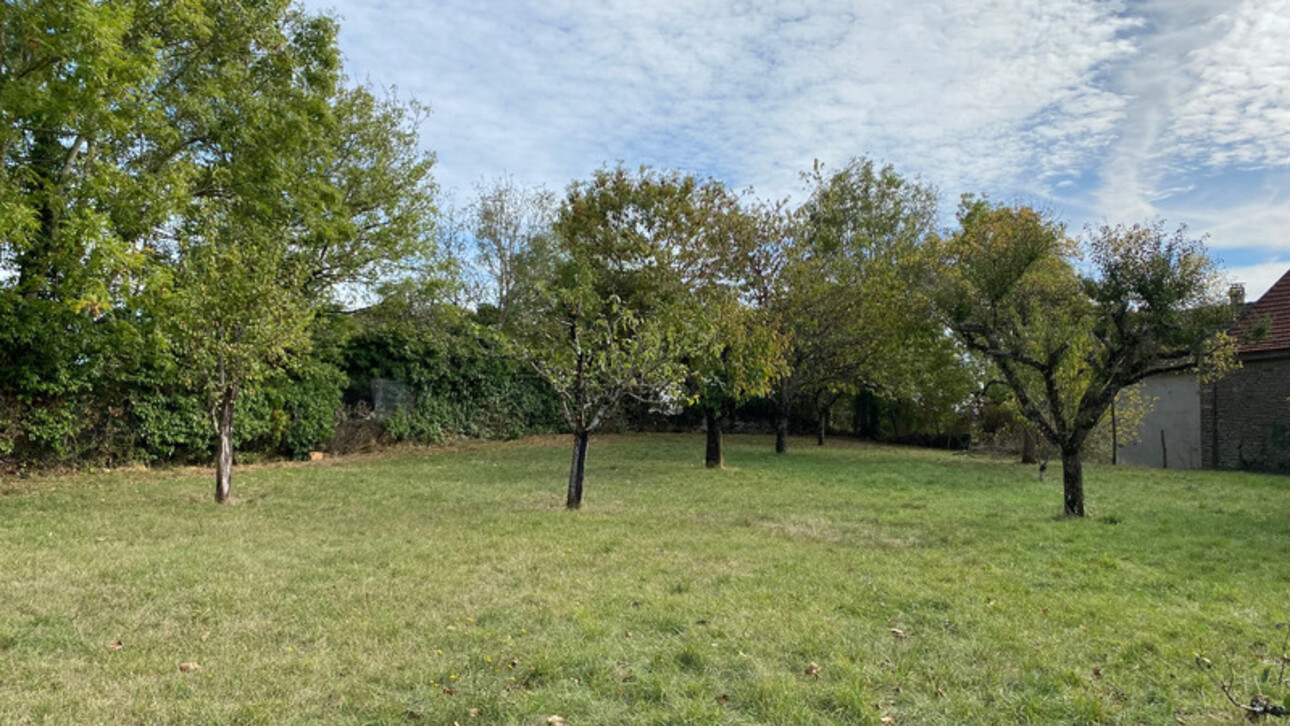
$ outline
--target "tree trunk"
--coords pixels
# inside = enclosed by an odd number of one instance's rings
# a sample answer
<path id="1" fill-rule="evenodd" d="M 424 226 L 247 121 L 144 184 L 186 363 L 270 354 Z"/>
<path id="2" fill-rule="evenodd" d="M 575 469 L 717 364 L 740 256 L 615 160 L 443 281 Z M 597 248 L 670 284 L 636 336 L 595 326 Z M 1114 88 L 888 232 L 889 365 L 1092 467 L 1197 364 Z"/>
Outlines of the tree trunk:
<path id="1" fill-rule="evenodd" d="M 230 387 L 222 395 L 216 415 L 216 425 L 218 441 L 218 450 L 216 466 L 216 481 L 215 500 L 219 503 L 226 503 L 230 497 L 231 477 L 233 462 L 233 439 L 236 390 Z"/>
<path id="2" fill-rule="evenodd" d="M 705 415 L 707 431 L 706 468 L 722 468 L 724 464 L 723 457 L 723 441 L 721 423 L 721 418 L 715 410 L 705 408 Z"/>
<path id="3" fill-rule="evenodd" d="M 879 402 L 876 396 L 870 391 L 863 391 L 858 398 L 862 403 L 861 425 L 859 433 L 866 438 L 876 441 L 880 436 L 880 415 Z"/>
<path id="4" fill-rule="evenodd" d="M 1037 448 L 1036 434 L 1033 428 L 1028 425 L 1023 425 L 1022 442 L 1021 463 L 1026 464 L 1033 464 L 1037 463 L 1036 447 Z"/>
<path id="5" fill-rule="evenodd" d="M 787 383 L 781 383 L 781 389 L 778 397 L 775 422 L 776 426 L 776 433 L 775 450 L 777 454 L 784 454 L 787 450 L 787 445 L 789 410 L 789 406 L 787 390 Z"/>
<path id="6" fill-rule="evenodd" d="M 582 501 L 586 456 L 589 436 L 588 432 L 584 431 L 574 434 L 574 442 L 566 505 L 569 510 L 576 510 L 580 508 Z"/>
<path id="7" fill-rule="evenodd" d="M 817 446 L 824 446 L 828 424 L 828 411 L 825 409 L 818 412 L 817 417 Z"/>
<path id="8" fill-rule="evenodd" d="M 1083 517 L 1085 513 L 1082 474 L 1082 464 L 1079 451 L 1063 448 L 1061 457 L 1063 469 L 1064 503 L 1064 514 L 1068 516 Z"/>

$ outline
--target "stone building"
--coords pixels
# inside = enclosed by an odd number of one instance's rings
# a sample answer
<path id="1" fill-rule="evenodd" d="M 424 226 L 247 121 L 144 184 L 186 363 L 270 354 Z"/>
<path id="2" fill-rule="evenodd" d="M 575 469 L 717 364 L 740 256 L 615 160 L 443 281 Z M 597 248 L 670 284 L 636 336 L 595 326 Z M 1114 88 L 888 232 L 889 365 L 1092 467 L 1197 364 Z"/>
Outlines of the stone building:
<path id="1" fill-rule="evenodd" d="M 1241 367 L 1216 382 L 1200 385 L 1201 463 L 1204 468 L 1290 473 L 1290 272 L 1286 272 L 1242 317 L 1233 331 L 1240 342 L 1238 348 Z"/>

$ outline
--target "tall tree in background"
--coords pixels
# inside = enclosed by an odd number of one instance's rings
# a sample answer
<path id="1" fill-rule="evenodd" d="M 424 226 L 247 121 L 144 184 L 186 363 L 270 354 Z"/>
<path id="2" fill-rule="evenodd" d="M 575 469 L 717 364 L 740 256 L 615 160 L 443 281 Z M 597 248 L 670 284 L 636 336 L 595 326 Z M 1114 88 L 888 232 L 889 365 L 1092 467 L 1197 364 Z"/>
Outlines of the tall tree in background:
<path id="1" fill-rule="evenodd" d="M 516 353 L 553 387 L 574 440 L 566 503 L 571 510 L 581 507 L 589 436 L 625 397 L 676 402 L 685 399 L 682 386 L 689 372 L 684 360 L 696 354 L 701 339 L 697 332 L 699 311 L 693 303 L 691 290 L 685 283 L 683 254 L 702 233 L 704 187 L 691 177 L 644 170 L 633 174 L 621 168 L 598 171 L 590 181 L 573 184 L 559 211 L 545 279 L 529 304 L 516 309 L 512 329 Z"/>
<path id="2" fill-rule="evenodd" d="M 739 345 L 757 345 L 756 337 L 765 337 L 769 358 L 758 363 L 773 361 L 773 373 L 769 391 L 777 400 L 776 431 L 776 452 L 786 452 L 788 427 L 788 393 L 791 374 L 793 337 L 786 316 L 793 293 L 790 274 L 798 251 L 796 242 L 800 229 L 798 210 L 791 208 L 787 201 L 754 203 L 737 218 L 746 228 L 735 232 L 725 253 L 736 271 L 732 273 L 740 282 L 742 300 L 749 309 L 744 315 L 747 324 L 759 326 L 754 334 L 743 340 Z"/>
<path id="3" fill-rule="evenodd" d="M 706 197 L 704 233 L 693 240 L 695 247 L 685 252 L 688 283 L 705 312 L 700 329 L 706 340 L 687 361 L 691 372 L 688 385 L 696 406 L 704 412 L 706 435 L 705 465 L 711 469 L 724 466 L 723 427 L 741 401 L 770 393 L 776 380 L 787 374 L 788 336 L 769 298 L 776 295 L 773 265 L 782 255 L 787 238 L 783 207 L 759 202 L 743 209 L 737 196 L 713 186 Z"/>
<path id="4" fill-rule="evenodd" d="M 936 300 L 944 320 L 968 349 L 986 358 L 1015 395 L 1021 412 L 1060 453 L 1063 465 L 1064 511 L 1068 516 L 1085 516 L 1081 453 L 1088 438 L 1120 390 L 1157 373 L 1201 369 L 1204 375 L 1218 375 L 1234 361 L 1234 345 L 1224 332 L 1236 313 L 1226 299 L 1201 242 L 1187 237 L 1182 229 L 1170 235 L 1161 224 L 1104 227 L 1090 233 L 1086 247 L 1090 267 L 1083 273 L 1070 262 L 1082 250 L 1058 222 L 1030 208 L 996 205 L 966 196 L 959 212 L 960 231 L 935 245 L 938 260 Z"/>
<path id="5" fill-rule="evenodd" d="M 780 399 L 780 421 L 786 421 L 792 398 L 804 395 L 810 402 L 816 419 L 818 443 L 823 444 L 830 410 L 840 397 L 861 390 L 896 389 L 907 382 L 909 339 L 918 337 L 931 323 L 923 300 L 910 282 L 919 247 L 934 227 L 937 196 L 932 187 L 903 178 L 889 165 L 879 165 L 868 159 L 854 159 L 841 169 L 831 173 L 817 165 L 807 177 L 812 193 L 802 208 L 798 246 L 788 272 L 792 294 L 782 300 L 793 341 L 792 376 L 784 382 Z"/>
<path id="6" fill-rule="evenodd" d="M 504 329 L 508 326 L 513 308 L 530 293 L 533 284 L 532 271 L 542 267 L 536 258 L 545 254 L 550 245 L 551 230 L 555 219 L 556 199 L 553 193 L 541 187 L 526 188 L 517 184 L 512 178 L 504 177 L 479 187 L 473 209 L 472 233 L 476 243 L 475 262 L 485 273 L 489 294 L 485 297 L 496 307 L 498 324 Z"/>

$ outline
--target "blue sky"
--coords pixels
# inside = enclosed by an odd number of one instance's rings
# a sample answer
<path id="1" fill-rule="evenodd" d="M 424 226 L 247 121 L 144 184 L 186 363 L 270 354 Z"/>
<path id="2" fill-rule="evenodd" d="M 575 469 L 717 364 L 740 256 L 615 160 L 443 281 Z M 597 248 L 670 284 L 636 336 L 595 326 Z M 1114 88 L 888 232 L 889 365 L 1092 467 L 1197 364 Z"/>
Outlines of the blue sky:
<path id="1" fill-rule="evenodd" d="M 866 0 L 862 2 L 709 0 L 435 0 L 306 0 L 310 10 L 332 12 L 341 19 L 340 41 L 352 79 L 388 87 L 431 106 L 422 142 L 439 156 L 435 176 L 444 191 L 466 200 L 477 183 L 503 175 L 558 190 L 607 163 L 645 164 L 709 175 L 766 197 L 801 196 L 800 174 L 816 159 L 831 167 L 859 154 L 890 162 L 903 174 L 922 177 L 940 189 L 947 220 L 961 192 L 1046 205 L 1079 230 L 1085 223 L 1142 221 L 1158 217 L 1203 235 L 1232 280 L 1246 283 L 1253 299 L 1290 267 L 1290 0 Z"/>

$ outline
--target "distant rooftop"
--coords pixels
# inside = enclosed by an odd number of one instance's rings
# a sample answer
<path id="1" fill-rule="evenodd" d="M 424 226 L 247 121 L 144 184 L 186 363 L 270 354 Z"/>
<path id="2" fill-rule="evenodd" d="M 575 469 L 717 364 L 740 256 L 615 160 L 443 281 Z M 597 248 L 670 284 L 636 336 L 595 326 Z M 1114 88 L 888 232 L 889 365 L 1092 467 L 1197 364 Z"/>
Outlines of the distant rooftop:
<path id="1" fill-rule="evenodd" d="M 1238 339 L 1238 349 L 1241 354 L 1290 350 L 1290 271 L 1287 271 L 1262 297 L 1247 310 L 1231 331 Z M 1266 335 L 1256 340 L 1240 340 L 1250 336 L 1258 328 L 1266 327 Z"/>

